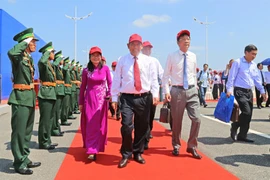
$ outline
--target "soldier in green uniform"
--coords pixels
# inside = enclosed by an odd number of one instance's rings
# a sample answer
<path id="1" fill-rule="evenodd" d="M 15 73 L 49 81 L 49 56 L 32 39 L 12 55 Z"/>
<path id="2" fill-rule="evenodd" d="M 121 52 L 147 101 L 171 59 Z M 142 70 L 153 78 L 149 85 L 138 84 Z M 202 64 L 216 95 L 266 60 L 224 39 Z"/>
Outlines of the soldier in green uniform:
<path id="1" fill-rule="evenodd" d="M 75 71 L 76 85 L 76 93 L 75 100 L 76 98 L 75 103 L 74 115 L 75 114 L 80 114 L 78 103 L 79 96 L 80 90 L 80 88 L 81 82 L 79 73 L 80 69 L 80 65 L 79 61 L 77 62 L 76 63 L 76 67 L 74 71 Z"/>
<path id="2" fill-rule="evenodd" d="M 73 114 L 75 108 L 76 98 L 77 100 L 76 96 L 76 92 L 77 92 L 76 88 L 77 84 L 75 71 L 76 65 L 75 67 L 75 62 L 74 58 L 71 62 L 70 75 L 72 85 L 72 89 L 70 90 L 72 90 L 71 94 L 70 107 L 69 115 L 68 119 L 76 119 L 75 115 L 74 117 Z"/>
<path id="3" fill-rule="evenodd" d="M 29 146 L 32 134 L 35 114 L 35 106 L 36 94 L 34 90 L 33 80 L 34 74 L 34 69 L 33 60 L 30 54 L 36 51 L 36 41 L 38 41 L 34 36 L 32 28 L 29 28 L 16 35 L 13 39 L 18 42 L 12 49 L 8 51 L 8 55 L 11 62 L 12 67 L 13 81 L 13 89 L 9 97 L 8 105 L 11 105 L 12 112 L 11 121 L 12 132 L 11 137 L 11 150 L 14 157 L 14 161 L 13 165 L 16 172 L 29 175 L 33 173 L 33 172 L 30 168 L 38 167 L 42 164 L 39 162 L 33 163 L 28 157 L 30 153 Z"/>
<path id="4" fill-rule="evenodd" d="M 45 149 L 49 150 L 54 149 L 59 144 L 53 144 L 51 141 L 51 130 L 53 122 L 55 104 L 56 100 L 56 94 L 55 90 L 56 84 L 56 76 L 54 70 L 50 61 L 55 59 L 54 58 L 54 49 L 51 42 L 47 44 L 38 51 L 43 54 L 42 56 L 38 63 L 38 64 L 41 86 L 39 90 L 38 97 L 40 113 L 39 125 L 38 132 L 38 136 L 39 148 L 41 149 Z"/>
<path id="5" fill-rule="evenodd" d="M 64 97 L 62 106 L 61 111 L 61 125 L 65 126 L 69 126 L 72 124 L 68 122 L 67 123 L 68 116 L 70 109 L 71 90 L 72 86 L 71 84 L 70 73 L 70 69 L 69 71 L 70 66 L 70 62 L 69 57 L 68 57 L 64 59 L 64 65 L 62 70 L 64 77 L 64 82 L 65 90 L 64 88 L 65 95 Z"/>
<path id="6" fill-rule="evenodd" d="M 53 65 L 52 63 L 56 77 L 56 88 L 55 86 L 56 96 L 55 110 L 54 114 L 52 127 L 51 132 L 51 136 L 63 136 L 64 133 L 62 132 L 61 131 L 60 123 L 59 123 L 62 106 L 63 99 L 65 95 L 64 77 L 62 72 L 62 68 L 59 66 L 63 65 L 63 58 L 62 51 L 60 51 L 55 54 Z"/>

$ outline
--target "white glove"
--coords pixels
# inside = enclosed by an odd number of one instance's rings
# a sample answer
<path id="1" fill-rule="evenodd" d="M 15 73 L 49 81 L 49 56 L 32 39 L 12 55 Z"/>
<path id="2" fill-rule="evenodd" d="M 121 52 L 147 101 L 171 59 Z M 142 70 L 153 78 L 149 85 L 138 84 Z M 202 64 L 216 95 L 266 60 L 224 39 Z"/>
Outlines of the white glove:
<path id="1" fill-rule="evenodd" d="M 33 39 L 33 37 L 30 37 L 26 39 L 23 41 L 28 43 L 26 44 L 29 44 Z"/>

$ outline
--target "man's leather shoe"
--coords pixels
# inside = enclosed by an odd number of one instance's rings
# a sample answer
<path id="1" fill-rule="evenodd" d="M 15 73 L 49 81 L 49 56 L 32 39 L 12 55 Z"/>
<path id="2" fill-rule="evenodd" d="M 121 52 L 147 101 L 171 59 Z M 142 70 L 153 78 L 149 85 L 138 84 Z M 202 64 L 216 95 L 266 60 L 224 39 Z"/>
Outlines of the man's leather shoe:
<path id="1" fill-rule="evenodd" d="M 141 164 L 145 164 L 145 160 L 142 158 L 141 154 L 137 154 L 135 155 L 134 156 L 134 160 L 139 163 Z"/>
<path id="2" fill-rule="evenodd" d="M 118 165 L 118 168 L 121 168 L 126 167 L 126 166 L 128 162 L 128 158 L 122 158 Z"/>
<path id="3" fill-rule="evenodd" d="M 80 111 L 76 111 L 72 114 L 80 114 Z"/>
<path id="4" fill-rule="evenodd" d="M 179 156 L 179 150 L 178 149 L 174 149 L 172 152 L 173 155 L 175 156 Z"/>
<path id="5" fill-rule="evenodd" d="M 52 143 L 51 146 L 56 146 L 54 147 L 58 146 L 58 143 Z"/>
<path id="6" fill-rule="evenodd" d="M 61 123 L 61 126 L 69 126 L 73 123 Z"/>
<path id="7" fill-rule="evenodd" d="M 73 120 L 77 118 L 78 117 L 73 116 L 69 116 L 68 119 L 73 119 Z"/>
<path id="8" fill-rule="evenodd" d="M 144 148 L 144 150 L 148 150 L 149 148 L 148 143 L 145 143 Z"/>
<path id="9" fill-rule="evenodd" d="M 202 156 L 198 154 L 195 148 L 187 148 L 186 152 L 189 153 L 191 153 L 194 158 L 197 159 L 201 159 L 202 157 Z"/>
<path id="10" fill-rule="evenodd" d="M 236 129 L 232 127 L 231 126 L 230 132 L 231 130 L 230 134 L 230 138 L 231 137 L 233 141 L 237 141 L 236 140 L 237 129 Z"/>
<path id="11" fill-rule="evenodd" d="M 28 169 L 29 168 L 33 168 L 38 167 L 42 164 L 39 162 L 31 162 L 27 164 Z"/>
<path id="12" fill-rule="evenodd" d="M 116 116 L 116 120 L 118 121 L 122 118 L 120 116 Z"/>
<path id="13" fill-rule="evenodd" d="M 39 147 L 39 149 L 42 149 L 51 150 L 55 149 L 55 146 L 49 145 L 50 146 L 43 147 Z"/>
<path id="14" fill-rule="evenodd" d="M 53 136 L 59 137 L 63 136 L 63 133 L 60 133 L 56 134 L 51 135 Z"/>
<path id="15" fill-rule="evenodd" d="M 33 174 L 33 171 L 30 169 L 25 167 L 25 168 L 20 169 L 16 170 L 15 171 L 20 174 L 25 175 L 29 175 Z"/>
<path id="16" fill-rule="evenodd" d="M 249 139 L 245 138 L 237 137 L 238 142 L 239 141 L 251 143 L 254 143 L 254 140 Z"/>
<path id="17" fill-rule="evenodd" d="M 151 133 L 150 132 L 149 138 L 152 139 L 153 137 Z"/>

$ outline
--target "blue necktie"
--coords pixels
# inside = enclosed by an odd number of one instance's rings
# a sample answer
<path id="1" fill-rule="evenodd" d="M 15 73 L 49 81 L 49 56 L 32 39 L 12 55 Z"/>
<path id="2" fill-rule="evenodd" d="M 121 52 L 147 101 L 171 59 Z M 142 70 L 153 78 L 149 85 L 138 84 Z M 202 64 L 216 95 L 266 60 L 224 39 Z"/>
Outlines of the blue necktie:
<path id="1" fill-rule="evenodd" d="M 188 84 L 187 69 L 186 54 L 183 54 L 184 58 L 184 68 L 183 73 L 184 71 L 183 81 L 183 85 L 184 89 L 188 89 Z"/>

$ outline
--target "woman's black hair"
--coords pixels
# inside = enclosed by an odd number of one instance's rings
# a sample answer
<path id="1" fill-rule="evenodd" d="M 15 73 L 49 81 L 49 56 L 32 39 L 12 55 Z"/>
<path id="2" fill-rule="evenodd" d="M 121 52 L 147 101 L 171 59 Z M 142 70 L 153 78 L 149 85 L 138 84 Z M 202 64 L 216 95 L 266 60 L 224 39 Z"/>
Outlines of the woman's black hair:
<path id="1" fill-rule="evenodd" d="M 89 53 L 89 62 L 87 66 L 88 70 L 88 71 L 93 72 L 95 67 L 94 66 L 92 62 L 91 61 L 91 56 Z M 98 67 L 100 70 L 103 66 L 101 60 L 98 65 Z M 101 56 L 102 56 L 102 55 L 101 54 Z"/>

